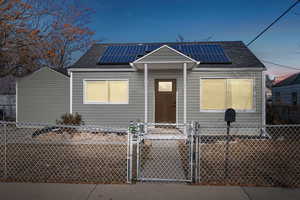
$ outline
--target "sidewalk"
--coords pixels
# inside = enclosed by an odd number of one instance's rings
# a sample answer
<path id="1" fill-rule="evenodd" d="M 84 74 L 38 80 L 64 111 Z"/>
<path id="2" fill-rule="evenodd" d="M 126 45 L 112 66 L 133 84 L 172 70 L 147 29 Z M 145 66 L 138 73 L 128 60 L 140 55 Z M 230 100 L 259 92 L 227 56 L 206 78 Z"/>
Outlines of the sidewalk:
<path id="1" fill-rule="evenodd" d="M 300 189 L 295 189 L 251 187 L 239 187 L 207 186 L 195 186 L 180 184 L 150 184 L 116 185 L 98 185 L 76 184 L 48 184 L 26 183 L 0 183 L 0 199 L 7 200 L 88 200 L 122 200 L 126 199 L 135 200 L 164 200 L 168 199 L 177 200 L 188 200 L 193 199 L 202 200 L 269 200 L 296 200 L 300 199 Z"/>

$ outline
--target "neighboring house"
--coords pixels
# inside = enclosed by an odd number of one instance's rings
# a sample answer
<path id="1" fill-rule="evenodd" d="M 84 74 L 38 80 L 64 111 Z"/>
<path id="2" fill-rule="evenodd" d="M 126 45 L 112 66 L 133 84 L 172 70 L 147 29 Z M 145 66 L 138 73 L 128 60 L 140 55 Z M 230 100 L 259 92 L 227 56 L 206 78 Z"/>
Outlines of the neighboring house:
<path id="1" fill-rule="evenodd" d="M 285 78 L 278 81 L 273 85 L 272 92 L 272 100 L 273 104 L 287 105 L 291 105 L 296 106 L 294 105 L 299 105 L 300 101 L 300 73 L 296 73 L 285 77 Z"/>
<path id="2" fill-rule="evenodd" d="M 300 73 L 296 73 L 285 77 L 285 79 L 282 79 L 276 83 L 274 85 L 272 89 L 272 100 L 273 108 L 278 114 L 279 119 L 283 121 L 282 123 L 300 123 Z"/>
<path id="3" fill-rule="evenodd" d="M 0 78 L 0 120 L 15 120 L 15 115 L 16 111 L 15 104 L 15 78 L 11 76 L 5 76 L 7 77 Z"/>
<path id="4" fill-rule="evenodd" d="M 49 68 L 44 67 L 38 70 L 29 75 L 22 78 L 17 79 L 16 83 L 17 97 L 16 95 L 17 118 L 17 122 L 49 123 L 53 124 L 62 115 L 70 112 L 69 107 L 70 95 L 70 78 L 66 73 Z"/>
<path id="5" fill-rule="evenodd" d="M 264 124 L 265 116 L 265 77 L 263 72 L 265 67 L 246 46 L 243 42 L 235 41 L 231 42 L 191 42 L 169 43 L 141 43 L 113 44 L 95 44 L 72 66 L 68 70 L 70 78 L 59 76 L 60 80 L 68 80 L 59 82 L 52 77 L 37 73 L 30 78 L 25 78 L 29 84 L 21 86 L 18 80 L 18 121 L 36 120 L 39 115 L 44 115 L 42 119 L 46 122 L 52 122 L 55 116 L 59 117 L 62 112 L 54 113 L 57 106 L 65 112 L 77 113 L 81 114 L 86 124 L 123 126 L 134 120 L 139 120 L 144 122 L 171 123 L 184 123 L 195 120 L 199 121 L 203 125 L 211 125 L 224 124 L 224 111 L 228 108 L 234 108 L 237 112 L 237 123 L 260 125 Z M 58 102 L 54 104 L 55 94 L 61 96 L 67 91 L 66 87 L 70 87 L 70 97 L 69 102 L 64 104 Z M 48 94 L 48 101 L 42 102 L 35 98 Z M 32 91 L 27 95 L 28 99 L 23 99 L 21 90 Z M 42 73 L 55 74 L 45 69 Z M 34 120 L 30 115 L 30 111 L 35 113 Z M 53 111 L 52 115 L 48 117 L 48 112 Z M 33 78 L 38 79 L 34 82 L 29 80 Z M 59 91 L 57 87 L 66 89 Z M 39 104 L 39 110 L 34 104 Z M 47 92 L 51 86 L 51 93 Z M 41 88 L 36 90 L 33 86 Z M 64 98 L 69 98 L 67 93 Z"/>
<path id="6" fill-rule="evenodd" d="M 266 86 L 265 91 L 266 99 L 266 103 L 271 104 L 272 102 L 272 88 L 274 80 L 271 80 L 269 76 L 270 75 L 266 75 Z"/>
<path id="7" fill-rule="evenodd" d="M 267 104 L 268 103 L 272 103 L 272 89 L 267 87 L 266 88 L 266 93 L 265 91 L 266 97 Z"/>

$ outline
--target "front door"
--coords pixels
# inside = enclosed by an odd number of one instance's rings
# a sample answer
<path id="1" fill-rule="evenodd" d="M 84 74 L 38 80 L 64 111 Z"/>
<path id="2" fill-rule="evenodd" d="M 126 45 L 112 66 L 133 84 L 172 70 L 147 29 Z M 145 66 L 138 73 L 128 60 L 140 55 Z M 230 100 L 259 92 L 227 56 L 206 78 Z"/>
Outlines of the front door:
<path id="1" fill-rule="evenodd" d="M 176 79 L 156 79 L 155 82 L 155 122 L 158 123 L 176 123 Z"/>

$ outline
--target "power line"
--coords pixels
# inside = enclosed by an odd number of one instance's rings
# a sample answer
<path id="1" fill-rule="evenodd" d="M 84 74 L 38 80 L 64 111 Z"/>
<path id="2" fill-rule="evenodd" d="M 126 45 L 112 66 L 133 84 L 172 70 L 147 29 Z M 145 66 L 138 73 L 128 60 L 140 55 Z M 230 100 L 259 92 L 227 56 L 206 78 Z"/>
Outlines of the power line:
<path id="1" fill-rule="evenodd" d="M 269 29 L 276 23 L 284 16 L 293 8 L 300 2 L 300 0 L 295 0 L 297 1 L 293 4 L 284 12 L 276 19 L 268 26 L 262 31 L 252 40 L 246 45 L 249 46 L 254 42 L 260 37 Z"/>
<path id="2" fill-rule="evenodd" d="M 279 67 L 286 68 L 294 70 L 300 70 L 300 68 L 298 68 L 291 66 L 281 64 L 275 63 L 274 62 L 262 59 L 260 59 L 262 62 L 274 65 Z"/>

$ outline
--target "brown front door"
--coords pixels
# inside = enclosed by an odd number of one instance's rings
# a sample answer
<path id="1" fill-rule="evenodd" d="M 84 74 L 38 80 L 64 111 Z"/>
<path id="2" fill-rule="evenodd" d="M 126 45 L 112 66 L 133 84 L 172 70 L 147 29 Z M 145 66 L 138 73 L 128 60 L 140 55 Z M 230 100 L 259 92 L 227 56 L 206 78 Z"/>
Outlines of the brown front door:
<path id="1" fill-rule="evenodd" d="M 155 82 L 155 122 L 158 123 L 176 123 L 176 80 L 174 79 L 156 79 Z"/>

